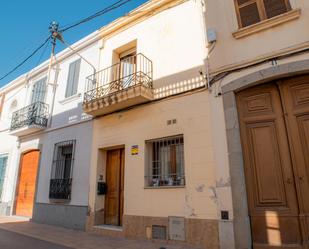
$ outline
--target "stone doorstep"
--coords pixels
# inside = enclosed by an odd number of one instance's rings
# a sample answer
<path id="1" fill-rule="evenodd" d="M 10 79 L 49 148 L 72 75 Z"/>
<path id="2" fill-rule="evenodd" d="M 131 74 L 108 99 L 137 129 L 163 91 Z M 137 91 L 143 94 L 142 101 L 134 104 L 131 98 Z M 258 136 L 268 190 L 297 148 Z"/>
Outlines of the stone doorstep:
<path id="1" fill-rule="evenodd" d="M 20 234 L 37 239 L 73 248 L 84 249 L 155 249 L 163 248 L 170 249 L 197 249 L 199 248 L 182 245 L 172 245 L 165 242 L 167 241 L 152 241 L 138 240 L 123 238 L 119 238 L 104 236 L 100 236 L 81 231 L 74 230 L 31 222 L 25 218 L 12 216 L 10 217 L 0 217 L 0 229 L 1 229 Z"/>

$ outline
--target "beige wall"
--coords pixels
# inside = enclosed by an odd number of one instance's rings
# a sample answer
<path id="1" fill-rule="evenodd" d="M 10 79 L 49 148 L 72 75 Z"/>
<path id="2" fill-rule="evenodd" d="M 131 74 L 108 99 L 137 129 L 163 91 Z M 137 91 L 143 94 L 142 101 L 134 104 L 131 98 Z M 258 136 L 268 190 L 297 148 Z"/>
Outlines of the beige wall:
<path id="1" fill-rule="evenodd" d="M 285 49 L 289 49 L 307 42 L 308 47 L 309 31 L 307 27 L 309 22 L 309 2 L 306 0 L 290 0 L 292 9 L 300 9 L 301 13 L 299 18 L 287 22 L 265 30 L 237 39 L 233 37 L 233 32 L 238 31 L 238 25 L 236 13 L 234 5 L 234 0 L 214 1 L 216 0 L 206 0 L 206 27 L 215 29 L 217 33 L 217 44 L 211 55 L 210 61 L 211 69 L 214 72 L 220 69 L 249 61 L 253 61 L 260 57 L 278 53 Z"/>
<path id="2" fill-rule="evenodd" d="M 136 42 L 137 53 L 142 53 L 150 59 L 153 63 L 153 71 L 154 87 L 157 88 L 170 85 L 184 79 L 182 74 L 186 72 L 186 79 L 192 78 L 199 77 L 199 70 L 203 71 L 204 65 L 204 60 L 206 49 L 204 32 L 202 22 L 203 18 L 200 3 L 201 2 L 189 0 L 175 7 L 169 8 L 142 21 L 131 24 L 126 28 L 108 38 L 103 38 L 100 63 L 100 69 L 106 68 L 112 65 L 113 61 L 113 52 L 127 44 L 134 41 Z M 188 84 L 188 82 L 183 82 L 183 85 Z"/>
<path id="3" fill-rule="evenodd" d="M 90 203 L 91 211 L 94 211 L 94 205 L 96 197 L 97 167 L 104 167 L 97 163 L 100 149 L 121 145 L 125 145 L 125 175 L 124 214 L 129 215 L 156 216 L 160 217 L 173 216 L 181 216 L 192 218 L 217 219 L 217 207 L 214 194 L 211 190 L 215 185 L 215 167 L 212 140 L 209 107 L 209 95 L 205 90 L 201 92 L 145 105 L 132 110 L 100 118 L 94 120 L 91 170 Z M 186 188 L 156 189 L 144 189 L 145 155 L 145 140 L 170 136 L 179 134 L 184 134 Z M 135 156 L 130 154 L 131 145 L 139 145 L 139 154 Z M 103 208 L 103 202 L 97 199 L 96 211 Z M 167 120 L 177 119 L 177 124 L 167 126 Z"/>

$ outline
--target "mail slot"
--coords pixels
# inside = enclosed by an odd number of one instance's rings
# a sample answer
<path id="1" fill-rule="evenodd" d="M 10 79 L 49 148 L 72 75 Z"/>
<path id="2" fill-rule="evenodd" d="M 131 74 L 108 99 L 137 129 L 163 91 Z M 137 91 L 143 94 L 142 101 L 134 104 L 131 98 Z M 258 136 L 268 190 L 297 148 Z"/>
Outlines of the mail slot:
<path id="1" fill-rule="evenodd" d="M 105 195 L 107 192 L 107 184 L 104 182 L 98 182 L 97 194 L 100 195 Z"/>

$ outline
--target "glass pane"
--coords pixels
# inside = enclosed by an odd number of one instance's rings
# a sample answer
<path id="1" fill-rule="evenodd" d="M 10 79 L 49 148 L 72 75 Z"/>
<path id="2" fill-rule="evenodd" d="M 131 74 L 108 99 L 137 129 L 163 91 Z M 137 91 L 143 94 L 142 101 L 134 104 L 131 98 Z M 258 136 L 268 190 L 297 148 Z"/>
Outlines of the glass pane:
<path id="1" fill-rule="evenodd" d="M 242 25 L 242 27 L 244 27 L 260 22 L 260 18 L 257 4 L 256 3 L 252 3 L 252 4 L 239 8 L 240 17 Z"/>
<path id="2" fill-rule="evenodd" d="M 264 0 L 265 9 L 267 17 L 268 18 L 270 18 L 284 13 L 288 11 L 288 9 L 286 5 L 285 0 Z"/>

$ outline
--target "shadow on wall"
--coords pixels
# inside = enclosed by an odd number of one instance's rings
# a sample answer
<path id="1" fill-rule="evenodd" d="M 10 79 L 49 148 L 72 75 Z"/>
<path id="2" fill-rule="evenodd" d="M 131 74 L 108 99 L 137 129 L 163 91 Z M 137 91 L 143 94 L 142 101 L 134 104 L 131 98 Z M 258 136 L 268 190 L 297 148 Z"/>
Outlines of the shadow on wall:
<path id="1" fill-rule="evenodd" d="M 52 117 L 52 122 L 51 127 L 53 128 L 60 127 L 68 125 L 72 125 L 79 122 L 89 120 L 92 118 L 91 116 L 85 113 L 83 113 L 82 103 L 83 103 L 81 99 L 78 103 L 75 104 L 77 105 L 73 108 L 57 114 L 54 114 Z"/>
<path id="2" fill-rule="evenodd" d="M 205 77 L 203 73 L 204 66 L 202 65 L 197 67 L 186 70 L 176 74 L 171 75 L 158 79 L 154 79 L 154 99 L 163 98 L 172 95 L 177 94 L 195 89 L 204 86 L 206 82 Z"/>

